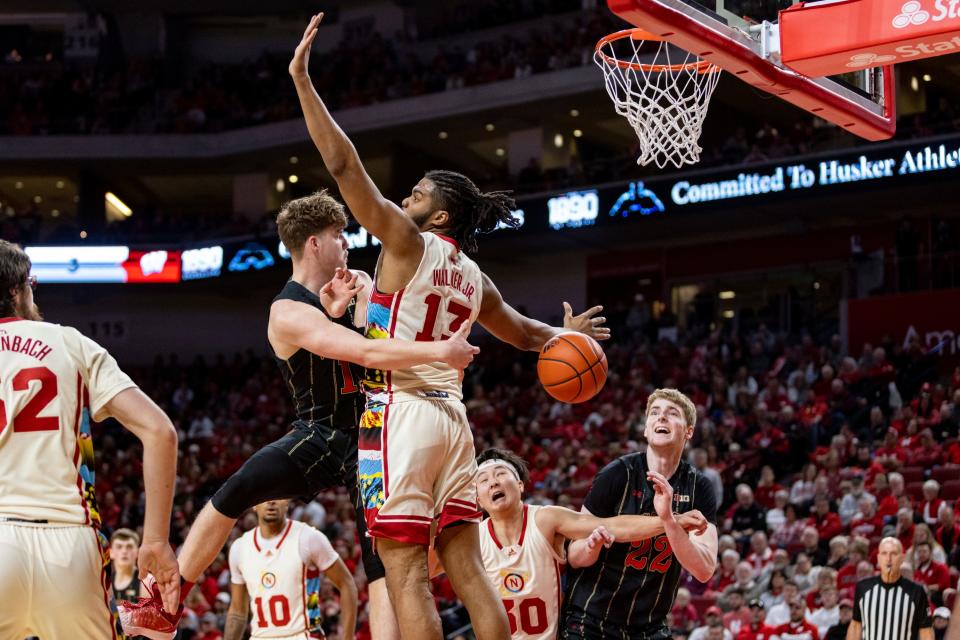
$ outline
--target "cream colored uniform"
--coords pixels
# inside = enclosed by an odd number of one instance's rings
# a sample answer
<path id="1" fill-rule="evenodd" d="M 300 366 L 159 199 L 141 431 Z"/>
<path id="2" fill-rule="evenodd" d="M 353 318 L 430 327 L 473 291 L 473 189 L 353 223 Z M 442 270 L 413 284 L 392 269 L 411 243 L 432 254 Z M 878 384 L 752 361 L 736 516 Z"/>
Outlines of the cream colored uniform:
<path id="1" fill-rule="evenodd" d="M 136 386 L 104 349 L 74 329 L 44 322 L 7 318 L 0 319 L 0 523 L 0 640 L 18 640 L 34 634 L 43 638 L 116 638 L 115 625 L 97 530 L 99 521 L 85 467 L 92 464 L 92 447 L 88 435 L 80 433 L 82 410 L 86 405 L 98 422 L 108 417 L 105 405 L 121 391 Z"/>
<path id="2" fill-rule="evenodd" d="M 523 523 L 519 540 L 516 545 L 504 546 L 496 536 L 492 520 L 488 519 L 480 525 L 480 544 L 483 561 L 488 576 L 502 599 L 508 615 L 513 640 L 546 640 L 556 638 L 561 605 L 560 565 L 566 562 L 565 556 L 559 554 L 535 524 L 535 514 L 542 506 L 523 505 Z"/>
<path id="3" fill-rule="evenodd" d="M 437 531 L 459 521 L 479 522 L 481 518 L 474 483 L 476 468 L 473 440 L 463 403 L 459 371 L 439 362 L 395 371 L 367 370 L 363 385 L 368 397 L 367 408 L 361 421 L 359 440 L 359 476 L 369 535 L 415 544 L 429 545 L 431 527 L 436 521 Z M 482 273 L 474 261 L 461 252 L 455 241 L 432 233 L 423 233 L 424 252 L 416 273 L 405 288 L 391 295 L 372 291 L 367 313 L 366 337 L 373 339 L 394 338 L 423 341 L 442 340 L 458 330 L 463 322 L 476 320 L 482 301 Z"/>
<path id="4" fill-rule="evenodd" d="M 311 577 L 311 572 L 323 572 L 336 562 L 338 555 L 324 535 L 314 528 L 301 522 L 288 519 L 286 528 L 281 534 L 271 539 L 263 539 L 257 527 L 247 532 L 231 545 L 229 559 L 232 584 L 246 584 L 252 613 L 251 638 L 271 638 L 310 639 L 310 630 L 319 625 L 319 619 L 311 619 L 310 611 L 319 609 L 319 603 L 309 601 L 318 597 L 308 584 L 314 580 L 319 587 L 319 579 Z"/>

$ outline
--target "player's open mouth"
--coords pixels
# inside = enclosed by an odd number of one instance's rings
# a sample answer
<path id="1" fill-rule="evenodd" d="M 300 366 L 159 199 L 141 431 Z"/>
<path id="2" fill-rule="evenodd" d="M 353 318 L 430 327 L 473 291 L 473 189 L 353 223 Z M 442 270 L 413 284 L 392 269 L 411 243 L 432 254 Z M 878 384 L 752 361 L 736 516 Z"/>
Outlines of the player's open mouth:
<path id="1" fill-rule="evenodd" d="M 492 502 L 495 502 L 500 499 L 505 497 L 505 493 L 502 491 L 497 491 L 492 494 L 491 499 Z"/>
<path id="2" fill-rule="evenodd" d="M 659 426 L 655 427 L 655 433 L 667 434 L 671 433 L 669 427 L 663 426 Z"/>

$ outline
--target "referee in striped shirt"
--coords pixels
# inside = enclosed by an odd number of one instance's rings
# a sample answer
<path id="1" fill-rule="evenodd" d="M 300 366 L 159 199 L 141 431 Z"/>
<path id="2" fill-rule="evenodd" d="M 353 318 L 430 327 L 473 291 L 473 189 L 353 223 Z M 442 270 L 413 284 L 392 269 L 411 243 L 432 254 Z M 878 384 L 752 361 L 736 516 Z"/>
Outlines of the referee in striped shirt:
<path id="1" fill-rule="evenodd" d="M 856 587 L 853 614 L 853 618 L 849 626 L 846 640 L 934 640 L 934 635 L 927 594 L 922 586 L 901 576 L 900 569 L 904 551 L 901 543 L 896 537 L 887 537 L 880 542 L 878 553 L 879 575 L 858 582 Z"/>

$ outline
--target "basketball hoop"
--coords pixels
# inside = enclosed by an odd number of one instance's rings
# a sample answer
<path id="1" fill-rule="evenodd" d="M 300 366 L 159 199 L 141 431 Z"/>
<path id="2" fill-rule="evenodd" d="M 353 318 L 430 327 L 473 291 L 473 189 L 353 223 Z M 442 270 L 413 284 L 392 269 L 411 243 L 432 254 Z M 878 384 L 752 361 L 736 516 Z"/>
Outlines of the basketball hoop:
<path id="1" fill-rule="evenodd" d="M 677 167 L 698 162 L 702 149 L 698 142 L 710 99 L 720 77 L 720 68 L 668 43 L 662 38 L 641 29 L 628 29 L 611 34 L 601 39 L 596 46 L 594 59 L 604 72 L 606 88 L 619 114 L 625 117 L 638 136 L 640 147 L 639 165 L 647 165 L 652 162 L 661 168 L 671 163 Z M 643 46 L 648 42 L 658 44 L 651 57 L 652 48 Z"/>

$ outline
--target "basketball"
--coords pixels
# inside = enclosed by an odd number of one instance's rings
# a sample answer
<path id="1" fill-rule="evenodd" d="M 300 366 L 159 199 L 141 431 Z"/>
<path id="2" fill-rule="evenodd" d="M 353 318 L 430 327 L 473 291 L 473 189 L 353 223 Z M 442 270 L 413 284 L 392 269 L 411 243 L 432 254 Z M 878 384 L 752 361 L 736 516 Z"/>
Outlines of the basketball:
<path id="1" fill-rule="evenodd" d="M 594 397 L 603 387 L 606 381 L 608 366 L 606 357 L 598 343 L 593 338 L 578 332 L 566 332 L 553 337 L 545 343 L 541 351 L 537 366 L 538 377 L 547 392 L 554 398 L 562 402 L 574 404 L 586 401 Z"/>

